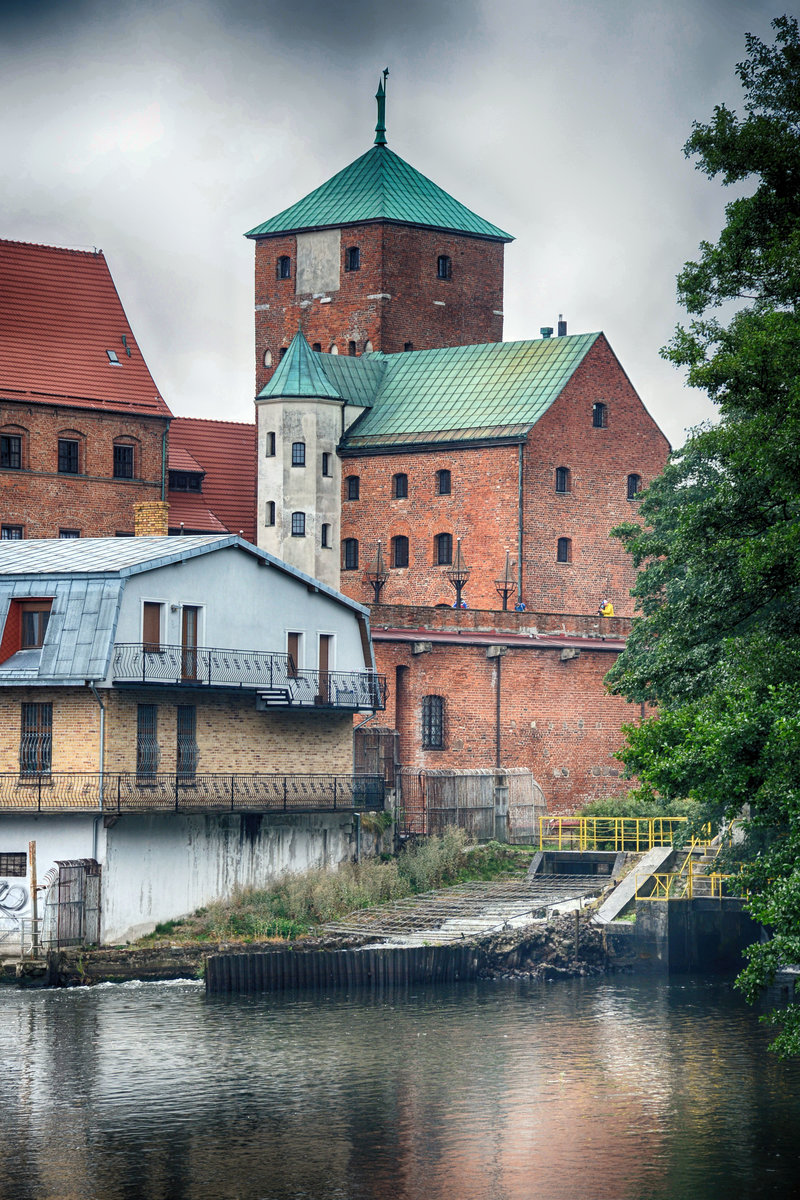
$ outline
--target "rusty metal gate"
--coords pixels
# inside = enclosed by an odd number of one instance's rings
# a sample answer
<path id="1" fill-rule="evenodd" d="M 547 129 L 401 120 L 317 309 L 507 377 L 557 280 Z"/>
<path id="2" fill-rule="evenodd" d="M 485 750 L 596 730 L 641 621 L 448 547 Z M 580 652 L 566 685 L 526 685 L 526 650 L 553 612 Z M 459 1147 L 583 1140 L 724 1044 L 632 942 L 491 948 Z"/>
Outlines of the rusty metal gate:
<path id="1" fill-rule="evenodd" d="M 100 891 L 101 869 L 99 863 L 92 859 L 57 861 L 58 872 L 56 930 L 56 943 L 59 948 L 69 946 L 98 943 L 100 939 Z"/>

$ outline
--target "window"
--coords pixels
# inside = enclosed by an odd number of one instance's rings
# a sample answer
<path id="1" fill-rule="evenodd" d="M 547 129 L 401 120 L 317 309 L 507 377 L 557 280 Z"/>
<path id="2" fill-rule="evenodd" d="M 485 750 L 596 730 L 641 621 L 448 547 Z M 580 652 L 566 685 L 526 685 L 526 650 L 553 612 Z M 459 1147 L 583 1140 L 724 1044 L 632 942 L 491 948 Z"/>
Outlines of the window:
<path id="1" fill-rule="evenodd" d="M 113 448 L 113 477 L 117 479 L 132 479 L 134 476 L 134 446 L 126 444 L 115 444 Z"/>
<path id="2" fill-rule="evenodd" d="M 320 342 L 314 342 L 311 349 L 315 352 L 322 352 L 322 347 Z"/>
<path id="3" fill-rule="evenodd" d="M 354 570 L 358 568 L 359 554 L 359 547 L 358 540 L 354 538 L 348 538 L 343 540 L 343 569 L 348 570 Z"/>
<path id="4" fill-rule="evenodd" d="M 331 528 L 330 524 L 323 523 L 321 527 L 321 548 L 330 548 L 331 544 L 330 539 L 330 534 Z"/>
<path id="5" fill-rule="evenodd" d="M 364 346 L 364 355 L 373 354 L 373 345 L 370 339 L 367 339 Z"/>
<path id="6" fill-rule="evenodd" d="M 21 619 L 21 649 L 27 649 L 39 648 L 43 645 L 51 611 L 52 599 L 21 601 L 19 607 Z"/>
<path id="7" fill-rule="evenodd" d="M 330 477 L 332 473 L 331 470 L 331 454 L 328 452 L 323 452 L 321 456 L 322 474 L 325 477 Z"/>
<path id="8" fill-rule="evenodd" d="M 157 738 L 157 706 L 153 704 L 137 704 L 137 711 L 136 774 L 139 779 L 153 778 L 156 773 L 160 757 L 160 749 Z"/>
<path id="9" fill-rule="evenodd" d="M 414 350 L 413 342 L 404 342 L 404 352 L 410 352 Z"/>
<path id="10" fill-rule="evenodd" d="M 391 548 L 391 556 L 392 566 L 396 568 L 403 568 L 408 567 L 409 561 L 409 538 L 403 535 L 398 535 L 392 539 Z"/>
<path id="11" fill-rule="evenodd" d="M 23 540 L 24 532 L 23 526 L 17 525 L 4 525 L 0 529 L 0 540 Z"/>
<path id="12" fill-rule="evenodd" d="M 80 538 L 80 530 L 73 529 L 59 528 L 59 539 L 76 539 Z"/>
<path id="13" fill-rule="evenodd" d="M 392 489 L 392 493 L 393 497 L 398 499 L 403 498 L 407 498 L 408 494 L 408 478 L 406 473 L 398 473 L 393 476 Z"/>
<path id="14" fill-rule="evenodd" d="M 627 478 L 627 500 L 636 500 L 641 489 L 641 477 L 637 474 L 629 474 Z"/>
<path id="15" fill-rule="evenodd" d="M 79 441 L 72 439 L 58 438 L 58 473 L 64 473 L 75 474 L 79 473 Z"/>
<path id="16" fill-rule="evenodd" d="M 266 433 L 265 446 L 265 451 L 266 457 L 273 457 L 276 453 L 276 436 L 274 431 L 269 431 Z"/>
<path id="17" fill-rule="evenodd" d="M 348 247 L 345 253 L 345 271 L 358 271 L 360 268 L 360 247 Z"/>
<path id="18" fill-rule="evenodd" d="M 296 537 L 304 537 L 306 533 L 306 520 L 304 512 L 293 512 L 291 519 L 291 536 Z"/>
<path id="19" fill-rule="evenodd" d="M 451 474 L 450 470 L 444 469 L 438 471 L 436 475 L 437 485 L 437 492 L 441 495 L 447 495 L 451 494 Z"/>
<path id="20" fill-rule="evenodd" d="M 268 526 L 274 526 L 276 523 L 276 505 L 274 501 L 269 501 L 266 503 L 265 516 L 265 524 Z"/>
<path id="21" fill-rule="evenodd" d="M 271 368 L 273 360 L 272 353 L 270 349 L 265 349 L 263 357 L 263 363 L 266 368 Z"/>
<path id="22" fill-rule="evenodd" d="M 143 648 L 146 653 L 158 653 L 161 649 L 163 614 L 163 604 L 159 602 L 150 602 L 144 601 L 142 611 L 142 638 Z"/>
<path id="23" fill-rule="evenodd" d="M 346 478 L 345 483 L 345 495 L 347 500 L 358 500 L 360 496 L 360 476 L 351 475 Z"/>
<path id="24" fill-rule="evenodd" d="M 451 279 L 451 258 L 446 255 L 439 255 L 437 261 L 437 277 L 440 279 Z"/>
<path id="25" fill-rule="evenodd" d="M 107 348 L 106 353 L 108 358 L 109 364 L 113 366 L 119 366 L 123 364 L 121 364 L 116 351 Z"/>
<path id="26" fill-rule="evenodd" d="M 601 402 L 595 402 L 592 408 L 592 425 L 596 428 L 605 428 L 607 425 L 607 406 Z"/>
<path id="27" fill-rule="evenodd" d="M 445 532 L 436 535 L 434 540 L 435 546 L 435 561 L 437 565 L 448 565 L 452 563 L 452 534 Z"/>
<path id="28" fill-rule="evenodd" d="M 332 343 L 329 348 L 329 353 L 333 355 L 338 355 L 339 353 L 338 346 L 334 343 Z"/>
<path id="29" fill-rule="evenodd" d="M 28 860 L 26 852 L 4 852 L 0 854 L 0 877 L 25 877 L 27 874 L 27 868 Z"/>
<path id="30" fill-rule="evenodd" d="M 351 357 L 355 357 L 357 353 L 356 342 L 352 340 L 348 342 L 348 355 Z"/>
<path id="31" fill-rule="evenodd" d="M 22 466 L 22 436 L 3 434 L 0 438 L 0 467 L 9 469 L 20 470 Z"/>
<path id="32" fill-rule="evenodd" d="M 444 698 L 437 695 L 429 695 L 422 698 L 422 744 L 424 749 L 444 749 Z"/>
<path id="33" fill-rule="evenodd" d="M 291 278 L 291 260 L 289 256 L 278 256 L 276 264 L 276 276 L 279 280 Z"/>
<path id="34" fill-rule="evenodd" d="M 557 543 L 557 562 L 568 563 L 572 561 L 572 546 L 571 539 L 564 537 L 560 537 Z"/>
<path id="35" fill-rule="evenodd" d="M 43 703 L 22 703 L 21 710 L 21 733 L 19 762 L 21 775 L 34 775 L 49 774 L 51 770 L 52 738 L 52 703 L 47 702 Z"/>
<path id="36" fill-rule="evenodd" d="M 555 474 L 555 491 L 562 494 L 571 492 L 571 473 L 569 468 L 563 467 L 557 467 Z"/>
<path id="37" fill-rule="evenodd" d="M 293 467 L 304 467 L 306 459 L 306 444 L 303 442 L 292 442 L 291 463 Z"/>
<path id="38" fill-rule="evenodd" d="M 202 489 L 203 474 L 198 472 L 169 470 L 169 489 L 173 491 L 179 491 L 200 493 Z"/>
<path id="39" fill-rule="evenodd" d="M 287 352 L 288 348 L 287 346 L 282 346 L 279 351 L 279 361 L 282 360 Z"/>
<path id="40" fill-rule="evenodd" d="M 194 779 L 196 773 L 198 758 L 198 749 L 196 739 L 196 705 L 178 705 L 177 713 L 176 772 L 180 779 L 187 780 Z"/>

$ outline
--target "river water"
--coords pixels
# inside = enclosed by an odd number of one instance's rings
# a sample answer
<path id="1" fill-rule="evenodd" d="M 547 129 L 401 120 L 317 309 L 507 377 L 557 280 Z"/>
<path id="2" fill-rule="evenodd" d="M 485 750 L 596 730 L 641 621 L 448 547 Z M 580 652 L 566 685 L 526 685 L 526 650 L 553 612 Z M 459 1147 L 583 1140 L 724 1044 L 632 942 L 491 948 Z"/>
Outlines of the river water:
<path id="1" fill-rule="evenodd" d="M 783 1064 L 766 1051 L 768 1033 L 726 982 L 619 977 L 550 983 L 484 982 L 374 996 L 342 994 L 207 999 L 199 983 L 129 984 L 46 992 L 0 990 L 0 1196 L 5 1200 L 528 1200 L 716 1200 L 800 1196 L 800 1064 Z"/>

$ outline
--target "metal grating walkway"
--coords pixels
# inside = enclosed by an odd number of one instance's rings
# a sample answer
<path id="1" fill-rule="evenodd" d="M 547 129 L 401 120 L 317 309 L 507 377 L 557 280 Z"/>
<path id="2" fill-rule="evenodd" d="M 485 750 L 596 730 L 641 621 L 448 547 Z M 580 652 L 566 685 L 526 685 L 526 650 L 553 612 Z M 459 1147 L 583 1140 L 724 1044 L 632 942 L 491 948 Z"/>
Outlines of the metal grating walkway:
<path id="1" fill-rule="evenodd" d="M 598 894 L 608 879 L 570 875 L 545 876 L 488 882 L 472 882 L 407 898 L 387 904 L 354 912 L 338 921 L 328 923 L 323 927 L 326 933 L 333 935 L 358 935 L 383 938 L 388 945 L 444 944 L 483 936 L 503 927 L 520 927 L 547 916 L 547 909 Z"/>

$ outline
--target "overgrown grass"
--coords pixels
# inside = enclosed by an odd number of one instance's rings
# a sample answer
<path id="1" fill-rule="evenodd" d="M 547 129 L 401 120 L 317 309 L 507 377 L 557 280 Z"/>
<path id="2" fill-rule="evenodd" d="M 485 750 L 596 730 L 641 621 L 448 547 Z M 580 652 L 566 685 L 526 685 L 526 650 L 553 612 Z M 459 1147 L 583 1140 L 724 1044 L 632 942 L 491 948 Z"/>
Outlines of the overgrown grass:
<path id="1" fill-rule="evenodd" d="M 342 864 L 337 871 L 317 870 L 285 876 L 266 890 L 242 889 L 227 901 L 212 904 L 184 920 L 165 922 L 141 942 L 147 943 L 167 937 L 173 942 L 200 941 L 216 942 L 251 941 L 292 938 L 309 934 L 319 925 L 361 909 L 471 879 L 488 879 L 526 869 L 533 851 L 491 843 L 480 847 L 467 847 L 464 831 L 448 827 L 440 837 L 431 837 L 407 847 L 396 857 L 387 862 L 369 859 L 357 864 Z"/>
<path id="2" fill-rule="evenodd" d="M 577 815 L 588 817 L 626 817 L 651 818 L 671 816 L 688 818 L 692 821 L 700 817 L 701 809 L 698 803 L 690 799 L 663 801 L 654 796 L 645 797 L 632 792 L 625 796 L 604 798 L 592 801 L 578 811 Z"/>

